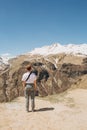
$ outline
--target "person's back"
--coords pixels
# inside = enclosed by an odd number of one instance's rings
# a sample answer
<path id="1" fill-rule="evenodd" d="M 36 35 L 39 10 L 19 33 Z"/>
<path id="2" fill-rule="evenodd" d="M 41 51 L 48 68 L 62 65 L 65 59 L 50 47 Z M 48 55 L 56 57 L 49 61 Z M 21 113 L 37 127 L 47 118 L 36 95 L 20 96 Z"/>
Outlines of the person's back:
<path id="1" fill-rule="evenodd" d="M 29 97 L 31 97 L 31 103 L 32 111 L 34 111 L 35 105 L 35 97 L 36 83 L 36 76 L 31 70 L 31 66 L 29 65 L 26 67 L 27 71 L 27 72 L 23 74 L 22 78 L 22 82 L 24 89 L 24 94 L 26 98 L 26 109 L 29 113 Z"/>

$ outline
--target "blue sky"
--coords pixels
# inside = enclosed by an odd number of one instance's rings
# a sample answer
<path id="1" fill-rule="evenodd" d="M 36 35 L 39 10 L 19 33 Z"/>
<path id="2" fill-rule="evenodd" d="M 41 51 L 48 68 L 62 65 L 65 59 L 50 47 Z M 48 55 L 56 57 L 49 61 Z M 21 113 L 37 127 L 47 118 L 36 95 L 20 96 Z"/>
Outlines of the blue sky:
<path id="1" fill-rule="evenodd" d="M 64 44 L 70 44 L 68 43 L 78 44 L 87 43 L 87 0 L 0 0 L 0 54 L 9 53 L 12 55 L 18 55 L 27 52 L 31 51 L 32 49 L 59 42 L 59 43 Z"/>

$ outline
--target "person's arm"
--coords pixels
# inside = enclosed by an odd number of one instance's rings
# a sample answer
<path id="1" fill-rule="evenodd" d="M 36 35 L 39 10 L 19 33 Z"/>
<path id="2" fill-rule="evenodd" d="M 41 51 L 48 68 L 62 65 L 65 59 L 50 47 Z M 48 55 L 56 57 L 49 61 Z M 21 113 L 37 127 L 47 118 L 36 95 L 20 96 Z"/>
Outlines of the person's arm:
<path id="1" fill-rule="evenodd" d="M 22 81 L 22 85 L 24 89 L 25 87 L 25 81 Z"/>
<path id="2" fill-rule="evenodd" d="M 23 90 L 25 87 L 26 82 L 25 79 L 25 73 L 22 77 L 22 82 Z"/>
<path id="3" fill-rule="evenodd" d="M 36 91 L 37 88 L 36 83 L 36 79 L 34 82 L 34 87 Z"/>

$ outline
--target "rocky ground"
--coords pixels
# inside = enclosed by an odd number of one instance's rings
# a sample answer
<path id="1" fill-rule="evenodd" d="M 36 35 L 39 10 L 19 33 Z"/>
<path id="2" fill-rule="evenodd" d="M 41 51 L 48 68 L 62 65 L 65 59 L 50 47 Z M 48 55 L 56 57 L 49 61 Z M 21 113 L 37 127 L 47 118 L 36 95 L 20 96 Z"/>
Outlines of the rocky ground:
<path id="1" fill-rule="evenodd" d="M 19 97 L 11 102 L 9 103 L 0 103 L 0 130 L 87 130 L 87 89 L 81 89 L 77 88 L 79 89 L 73 89 L 63 93 L 63 94 L 51 96 L 43 99 L 44 98 L 40 98 L 36 97 L 36 110 L 35 112 L 31 112 L 31 110 L 28 114 L 25 110 L 25 98 L 23 97 Z"/>

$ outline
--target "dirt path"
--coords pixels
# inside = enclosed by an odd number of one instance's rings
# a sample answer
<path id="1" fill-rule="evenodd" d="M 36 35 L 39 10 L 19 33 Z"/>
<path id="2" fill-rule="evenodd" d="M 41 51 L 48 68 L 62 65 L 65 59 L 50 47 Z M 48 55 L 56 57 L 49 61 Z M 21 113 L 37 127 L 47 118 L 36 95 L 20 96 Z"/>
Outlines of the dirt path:
<path id="1" fill-rule="evenodd" d="M 36 111 L 27 113 L 25 110 L 25 99 L 24 97 L 20 97 L 10 103 L 1 103 L 0 106 L 0 130 L 87 130 L 87 90 L 81 89 L 76 89 L 78 90 L 73 90 L 68 92 L 65 97 L 65 100 L 61 102 L 55 103 L 50 103 L 49 101 L 38 99 L 36 99 Z"/>

